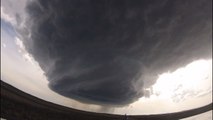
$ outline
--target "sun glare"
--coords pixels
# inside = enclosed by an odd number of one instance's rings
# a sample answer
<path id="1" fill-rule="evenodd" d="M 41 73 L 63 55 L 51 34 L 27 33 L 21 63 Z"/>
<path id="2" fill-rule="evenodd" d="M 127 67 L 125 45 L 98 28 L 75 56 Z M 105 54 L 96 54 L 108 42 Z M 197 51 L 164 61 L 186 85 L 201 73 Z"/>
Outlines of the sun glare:
<path id="1" fill-rule="evenodd" d="M 157 83 L 152 86 L 153 92 L 153 94 L 157 95 L 160 97 L 169 98 L 173 96 L 178 95 L 188 94 L 188 96 L 192 95 L 193 93 L 193 96 L 197 96 L 203 92 L 206 92 L 211 91 L 212 87 L 212 60 L 198 60 L 189 64 L 184 67 L 180 68 L 175 71 L 171 73 L 170 72 L 161 74 L 156 82 Z"/>

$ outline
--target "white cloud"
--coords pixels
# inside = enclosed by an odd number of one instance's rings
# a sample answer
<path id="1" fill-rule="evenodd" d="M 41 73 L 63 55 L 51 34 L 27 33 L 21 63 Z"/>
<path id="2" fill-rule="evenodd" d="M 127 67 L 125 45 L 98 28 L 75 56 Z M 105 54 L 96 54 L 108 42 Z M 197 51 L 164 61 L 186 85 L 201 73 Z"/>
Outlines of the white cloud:
<path id="1" fill-rule="evenodd" d="M 26 15 L 26 11 L 25 10 L 26 4 L 28 0 L 1 0 L 1 19 L 5 20 L 5 21 L 10 23 L 14 26 L 19 26 L 20 23 L 20 25 L 24 22 L 25 22 Z M 19 16 L 19 20 L 17 22 L 17 15 Z"/>
<path id="2" fill-rule="evenodd" d="M 6 48 L 8 46 L 4 43 L 1 44 L 3 48 Z"/>
<path id="3" fill-rule="evenodd" d="M 212 60 L 197 60 L 199 61 L 195 61 L 182 68 L 180 68 L 172 73 L 165 73 L 159 76 L 159 78 L 153 87 L 153 90 L 154 94 L 160 96 L 158 97 L 173 98 L 171 99 L 175 102 L 179 102 L 182 101 L 191 97 L 198 97 L 206 94 L 207 95 L 206 93 L 211 93 L 212 91 L 212 74 L 211 76 L 212 70 Z"/>
<path id="4" fill-rule="evenodd" d="M 19 46 L 21 50 L 25 50 L 25 48 L 23 42 L 17 37 L 15 37 L 15 43 Z"/>
<path id="5" fill-rule="evenodd" d="M 7 22 L 11 23 L 12 25 L 16 25 L 17 24 L 15 19 L 14 16 L 12 16 L 6 13 L 3 7 L 1 5 L 1 19 L 5 20 Z"/>
<path id="6" fill-rule="evenodd" d="M 34 65 L 36 64 L 35 60 L 34 59 L 26 50 L 22 40 L 19 39 L 21 38 L 15 37 L 15 42 L 18 47 L 19 47 L 18 52 L 22 55 L 23 59 L 29 62 Z"/>

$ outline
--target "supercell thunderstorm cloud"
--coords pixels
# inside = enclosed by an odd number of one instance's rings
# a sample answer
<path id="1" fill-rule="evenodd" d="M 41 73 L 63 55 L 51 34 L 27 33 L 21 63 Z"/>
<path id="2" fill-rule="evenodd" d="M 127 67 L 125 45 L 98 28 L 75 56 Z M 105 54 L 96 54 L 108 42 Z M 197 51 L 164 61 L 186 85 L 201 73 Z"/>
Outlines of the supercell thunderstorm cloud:
<path id="1" fill-rule="evenodd" d="M 82 102 L 99 104 L 100 103 L 118 105 L 123 105 L 128 104 L 137 100 L 143 96 L 148 96 L 144 90 L 154 84 L 159 74 L 169 71 L 172 71 L 195 60 L 211 58 L 212 38 L 212 13 L 211 11 L 212 7 L 211 0 L 123 0 L 62 0 L 35 0 L 28 3 L 26 9 L 28 13 L 26 24 L 27 28 L 23 28 L 20 32 L 24 37 L 23 41 L 27 50 L 34 58 L 45 73 L 49 82 L 49 87 L 54 91 L 65 96 Z"/>

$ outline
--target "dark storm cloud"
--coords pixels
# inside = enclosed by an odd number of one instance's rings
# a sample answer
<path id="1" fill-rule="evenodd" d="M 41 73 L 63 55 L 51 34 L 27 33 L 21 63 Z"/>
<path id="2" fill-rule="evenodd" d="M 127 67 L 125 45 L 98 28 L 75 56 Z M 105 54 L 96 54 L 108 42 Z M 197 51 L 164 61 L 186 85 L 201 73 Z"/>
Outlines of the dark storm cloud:
<path id="1" fill-rule="evenodd" d="M 169 71 L 172 71 L 194 60 L 201 59 L 211 58 L 212 38 L 212 11 L 212 7 L 211 0 L 152 0 L 62 0 L 39 0 L 30 2 L 27 6 L 28 15 L 29 13 L 27 24 L 28 30 L 24 32 L 25 38 L 24 43 L 27 49 L 39 64 L 48 78 L 50 88 L 60 94 L 84 102 L 88 102 L 97 104 L 101 103 L 112 104 L 127 104 L 132 102 L 144 95 L 149 96 L 143 89 L 155 83 L 158 74 Z"/>

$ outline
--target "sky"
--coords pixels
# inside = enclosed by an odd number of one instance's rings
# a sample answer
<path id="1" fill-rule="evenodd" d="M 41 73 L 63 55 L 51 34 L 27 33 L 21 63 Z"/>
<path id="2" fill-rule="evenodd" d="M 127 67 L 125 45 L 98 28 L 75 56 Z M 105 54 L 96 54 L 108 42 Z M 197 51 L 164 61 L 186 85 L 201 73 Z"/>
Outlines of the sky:
<path id="1" fill-rule="evenodd" d="M 82 110 L 105 113 L 120 114 L 152 114 L 174 112 L 191 109 L 205 105 L 212 102 L 212 0 L 207 0 L 187 1 L 177 0 L 169 1 L 165 0 L 155 1 L 133 1 L 127 0 L 123 1 L 99 0 L 86 1 L 66 0 L 62 2 L 58 0 L 47 1 L 37 0 L 23 0 L 15 2 L 17 0 L 1 0 L 1 79 L 21 90 L 48 101 L 62 105 Z"/>

